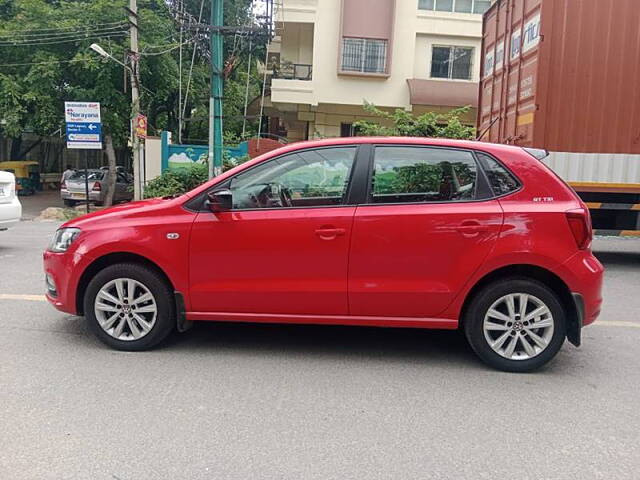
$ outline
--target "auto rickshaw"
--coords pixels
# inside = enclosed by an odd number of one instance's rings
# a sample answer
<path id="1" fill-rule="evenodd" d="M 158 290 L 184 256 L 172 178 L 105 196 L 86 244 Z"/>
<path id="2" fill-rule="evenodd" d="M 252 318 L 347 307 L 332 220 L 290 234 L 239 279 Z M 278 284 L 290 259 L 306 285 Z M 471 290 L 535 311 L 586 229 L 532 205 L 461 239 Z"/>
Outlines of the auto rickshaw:
<path id="1" fill-rule="evenodd" d="M 38 169 L 39 163 L 34 161 L 6 161 L 4 162 L 0 162 L 0 170 L 8 171 L 14 174 L 16 178 L 16 188 L 18 195 L 33 195 L 36 191 L 40 189 L 40 174 Z"/>

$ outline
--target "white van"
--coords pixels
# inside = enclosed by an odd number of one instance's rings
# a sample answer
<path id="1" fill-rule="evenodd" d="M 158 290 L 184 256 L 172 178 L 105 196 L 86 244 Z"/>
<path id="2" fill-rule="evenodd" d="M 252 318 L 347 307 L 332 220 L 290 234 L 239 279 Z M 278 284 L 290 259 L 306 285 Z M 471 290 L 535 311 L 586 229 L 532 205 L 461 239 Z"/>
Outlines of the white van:
<path id="1" fill-rule="evenodd" d="M 22 214 L 22 207 L 16 194 L 15 177 L 11 172 L 0 171 L 0 231 L 1 231 L 13 226 L 19 222 Z"/>

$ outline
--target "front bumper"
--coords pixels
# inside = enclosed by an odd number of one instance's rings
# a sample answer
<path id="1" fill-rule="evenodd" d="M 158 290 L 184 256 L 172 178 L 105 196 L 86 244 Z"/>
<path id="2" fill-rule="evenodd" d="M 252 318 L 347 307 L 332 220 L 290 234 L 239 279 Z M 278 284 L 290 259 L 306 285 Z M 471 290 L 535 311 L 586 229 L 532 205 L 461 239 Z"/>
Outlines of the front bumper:
<path id="1" fill-rule="evenodd" d="M 0 203 L 0 230 L 4 230 L 11 227 L 15 225 L 20 221 L 22 214 L 22 207 L 17 197 L 15 197 L 11 202 L 7 203 Z"/>
<path id="2" fill-rule="evenodd" d="M 79 281 L 79 276 L 77 272 L 83 272 L 83 265 L 88 259 L 84 256 L 74 253 L 57 253 L 49 251 L 45 251 L 43 255 L 44 270 L 45 274 L 49 276 L 49 283 L 55 284 L 55 292 L 48 285 L 46 295 L 47 299 L 56 309 L 69 314 L 77 315 L 78 311 L 76 301 L 76 293 Z"/>

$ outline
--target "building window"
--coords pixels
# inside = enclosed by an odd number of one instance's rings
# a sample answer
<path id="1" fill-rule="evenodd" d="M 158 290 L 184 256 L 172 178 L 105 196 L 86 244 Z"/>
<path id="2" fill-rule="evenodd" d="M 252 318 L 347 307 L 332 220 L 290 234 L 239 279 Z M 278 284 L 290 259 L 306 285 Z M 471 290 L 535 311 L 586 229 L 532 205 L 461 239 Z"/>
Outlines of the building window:
<path id="1" fill-rule="evenodd" d="M 446 12 L 470 13 L 481 14 L 487 11 L 491 4 L 491 0 L 419 0 L 418 7 L 419 9 L 426 10 Z"/>
<path id="2" fill-rule="evenodd" d="M 383 40 L 356 38 L 351 38 L 345 37 L 343 41 L 341 70 L 347 72 L 380 73 L 386 73 L 387 53 L 387 41 Z"/>
<path id="3" fill-rule="evenodd" d="M 340 137 L 353 137 L 358 136 L 360 130 L 357 126 L 352 123 L 341 123 L 340 130 Z"/>
<path id="4" fill-rule="evenodd" d="M 431 75 L 432 78 L 471 80 L 472 76 L 472 68 L 473 48 L 469 47 L 443 46 L 434 46 L 432 50 Z"/>

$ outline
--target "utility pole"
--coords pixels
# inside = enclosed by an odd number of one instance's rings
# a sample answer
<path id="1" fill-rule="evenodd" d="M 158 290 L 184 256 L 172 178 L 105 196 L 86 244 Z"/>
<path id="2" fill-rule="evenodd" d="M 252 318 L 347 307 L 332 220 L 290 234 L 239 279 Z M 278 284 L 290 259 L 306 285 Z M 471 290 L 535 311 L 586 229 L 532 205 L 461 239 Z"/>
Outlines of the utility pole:
<path id="1" fill-rule="evenodd" d="M 130 123 L 131 139 L 133 155 L 134 195 L 134 200 L 141 200 L 140 143 L 135 130 L 135 125 L 140 112 L 139 89 L 139 70 L 138 65 L 139 61 L 138 44 L 138 24 L 137 5 L 136 0 L 129 0 L 129 10 L 128 8 L 130 28 L 130 57 L 131 67 L 130 71 L 131 81 L 131 86 L 132 106 Z"/>
<path id="2" fill-rule="evenodd" d="M 209 150 L 208 154 L 209 166 L 209 179 L 222 173 L 222 149 L 223 145 L 222 124 L 222 105 L 223 83 L 222 75 L 223 63 L 223 37 L 220 29 L 223 25 L 223 8 L 224 0 L 211 0 L 211 15 L 210 22 L 211 30 L 210 34 L 211 66 L 211 85 L 209 115 Z"/>
<path id="3" fill-rule="evenodd" d="M 182 76 L 183 54 L 183 34 L 184 12 L 185 11 L 184 4 L 184 0 L 181 0 L 179 6 L 180 29 L 179 38 L 179 88 L 178 111 L 178 143 L 182 144 L 183 117 L 182 112 L 183 112 L 182 103 Z"/>

